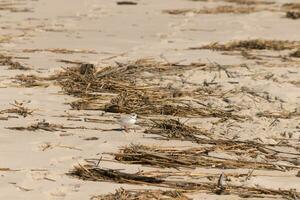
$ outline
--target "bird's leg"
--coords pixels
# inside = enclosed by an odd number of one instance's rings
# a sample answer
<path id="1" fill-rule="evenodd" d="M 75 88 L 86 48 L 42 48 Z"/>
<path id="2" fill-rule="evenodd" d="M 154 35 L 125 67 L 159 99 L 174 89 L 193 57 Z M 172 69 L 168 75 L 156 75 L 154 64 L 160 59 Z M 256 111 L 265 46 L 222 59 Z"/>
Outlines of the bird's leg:
<path id="1" fill-rule="evenodd" d="M 129 132 L 128 129 L 128 128 L 125 124 L 124 126 L 124 130 L 127 134 Z"/>

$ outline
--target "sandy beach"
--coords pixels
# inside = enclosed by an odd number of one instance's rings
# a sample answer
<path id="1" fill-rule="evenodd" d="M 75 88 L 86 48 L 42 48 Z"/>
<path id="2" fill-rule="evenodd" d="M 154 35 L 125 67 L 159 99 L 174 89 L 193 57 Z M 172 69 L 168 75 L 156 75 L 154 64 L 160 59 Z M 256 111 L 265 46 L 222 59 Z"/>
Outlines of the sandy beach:
<path id="1" fill-rule="evenodd" d="M 136 0 L 128 1 L 81 0 L 0 0 L 0 199 L 14 200 L 33 199 L 65 200 L 102 199 L 175 199 L 179 200 L 194 199 L 300 199 L 300 3 L 295 0 Z M 137 112 L 138 120 L 128 133 L 121 129 L 116 118 Z"/>

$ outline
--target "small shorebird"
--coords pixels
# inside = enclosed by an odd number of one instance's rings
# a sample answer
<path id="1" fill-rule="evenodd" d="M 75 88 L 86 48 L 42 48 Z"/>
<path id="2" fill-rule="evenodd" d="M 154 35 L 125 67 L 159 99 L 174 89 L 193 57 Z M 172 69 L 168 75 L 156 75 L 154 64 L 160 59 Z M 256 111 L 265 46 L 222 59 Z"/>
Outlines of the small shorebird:
<path id="1" fill-rule="evenodd" d="M 128 132 L 129 129 L 128 128 L 132 126 L 136 123 L 137 119 L 137 114 L 133 113 L 132 114 L 124 116 L 123 116 L 119 119 L 118 120 L 118 121 L 122 128 L 124 128 L 125 132 Z"/>

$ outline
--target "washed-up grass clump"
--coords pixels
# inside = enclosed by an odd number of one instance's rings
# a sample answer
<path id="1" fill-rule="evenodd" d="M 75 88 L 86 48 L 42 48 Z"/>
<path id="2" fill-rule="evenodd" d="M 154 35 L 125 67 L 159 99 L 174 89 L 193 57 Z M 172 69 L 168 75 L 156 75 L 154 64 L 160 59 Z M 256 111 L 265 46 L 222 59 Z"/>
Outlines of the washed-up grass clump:
<path id="1" fill-rule="evenodd" d="M 284 10 L 300 10 L 300 3 L 287 3 L 283 4 L 281 8 Z"/>
<path id="2" fill-rule="evenodd" d="M 286 17 L 292 19 L 299 19 L 300 17 L 300 11 L 287 11 L 286 13 Z"/>
<path id="3" fill-rule="evenodd" d="M 240 157 L 242 152 L 250 154 L 255 155 L 262 154 L 258 150 L 256 153 L 253 145 L 250 150 L 249 146 L 244 145 L 223 145 L 217 146 L 213 145 L 200 147 L 196 147 L 187 149 L 169 148 L 157 147 L 141 145 L 133 145 L 122 148 L 120 152 L 113 154 L 116 160 L 126 163 L 133 164 L 137 164 L 160 167 L 165 168 L 177 168 L 182 167 L 186 168 L 207 167 L 211 168 L 232 169 L 244 168 L 249 169 L 268 169 L 272 170 L 292 169 L 296 169 L 299 167 L 292 165 L 282 165 L 283 168 L 280 169 L 280 164 L 278 164 L 274 161 L 259 162 L 254 159 L 251 160 L 247 159 L 247 160 Z M 221 152 L 233 155 L 240 158 L 233 158 L 219 157 L 211 155 L 210 152 Z"/>
<path id="4" fill-rule="evenodd" d="M 274 4 L 276 3 L 272 1 L 268 1 L 252 0 L 222 0 L 222 1 L 230 3 L 240 4 L 245 5 L 269 5 Z"/>
<path id="5" fill-rule="evenodd" d="M 56 124 L 50 123 L 44 120 L 43 120 L 38 122 L 27 126 L 22 126 L 8 127 L 6 128 L 11 130 L 26 131 L 36 131 L 41 130 L 51 132 L 59 131 L 63 132 L 67 129 L 89 129 L 83 126 L 72 127 L 70 126 L 65 126 L 60 124 Z M 100 130 L 96 128 L 95 128 L 91 130 Z"/>
<path id="6" fill-rule="evenodd" d="M 268 5 L 275 4 L 275 2 L 271 1 L 254 0 L 222 0 L 221 1 L 225 2 L 238 4 L 243 5 Z M 197 1 L 206 2 L 210 0 L 189 0 L 192 1 Z M 220 1 L 220 0 L 216 0 L 216 1 Z"/>
<path id="7" fill-rule="evenodd" d="M 112 194 L 94 196 L 90 199 L 93 200 L 189 200 L 191 199 L 186 196 L 182 193 L 182 192 L 174 190 L 165 190 L 167 191 L 161 190 L 126 190 L 122 188 L 115 190 L 115 193 L 110 193 Z"/>
<path id="8" fill-rule="evenodd" d="M 211 138 L 211 134 L 206 131 L 200 129 L 196 127 L 192 127 L 187 125 L 183 123 L 178 119 L 177 120 L 173 119 L 167 119 L 165 120 L 152 120 L 153 124 L 151 128 L 146 130 L 145 133 L 150 134 L 157 134 L 164 137 L 164 138 L 173 139 L 179 139 L 183 140 L 194 141 L 196 142 L 201 139 L 201 136 L 203 139 L 203 135 L 206 138 Z"/>
<path id="9" fill-rule="evenodd" d="M 300 58 L 300 49 L 297 50 L 289 54 L 291 55 L 288 56 L 293 57 Z"/>
<path id="10" fill-rule="evenodd" d="M 9 67 L 8 69 L 15 70 L 30 70 L 31 68 L 25 66 L 16 61 L 13 61 L 13 58 L 11 56 L 7 56 L 0 54 L 0 65 L 6 66 L 10 66 Z"/>
<path id="11" fill-rule="evenodd" d="M 44 81 L 48 80 L 45 78 L 39 77 L 35 75 L 27 75 L 21 74 L 19 75 L 18 75 L 13 78 L 13 82 L 18 84 L 21 87 L 47 87 L 50 85 Z"/>
<path id="12" fill-rule="evenodd" d="M 271 40 L 257 39 L 254 39 L 250 40 L 242 40 L 229 42 L 224 44 L 216 43 L 212 43 L 208 45 L 204 45 L 200 47 L 194 47 L 190 48 L 191 50 L 198 49 L 208 49 L 220 51 L 232 51 L 253 50 L 275 50 L 273 51 L 288 50 L 295 49 L 300 47 L 300 42 L 296 41 L 273 40 Z"/>
<path id="13" fill-rule="evenodd" d="M 13 113 L 21 116 L 26 117 L 30 115 L 32 115 L 32 114 L 34 111 L 28 108 L 24 105 L 24 103 L 16 101 L 15 102 L 11 104 L 14 107 L 12 108 L 5 109 L 0 111 L 0 114 L 7 113 Z"/>
<path id="14" fill-rule="evenodd" d="M 219 194 L 223 193 L 226 194 L 232 194 L 237 195 L 241 197 L 271 197 L 298 198 L 300 195 L 298 192 L 291 190 L 276 190 L 264 188 L 254 187 L 250 187 L 238 185 L 231 185 L 219 186 L 219 184 L 211 182 L 195 182 L 179 180 L 174 181 L 170 180 L 167 180 L 167 177 L 163 178 L 157 178 L 150 175 L 143 175 L 139 173 L 131 173 L 121 172 L 118 170 L 103 168 L 97 166 L 91 165 L 83 165 L 79 165 L 74 167 L 68 174 L 69 175 L 83 180 L 109 182 L 123 183 L 141 185 L 148 185 L 169 188 L 176 189 L 185 192 L 201 192 Z"/>
<path id="15" fill-rule="evenodd" d="M 152 83 L 151 80 L 158 79 L 165 75 L 175 75 L 186 70 L 198 67 L 197 65 L 181 65 L 174 63 L 165 63 L 159 62 L 149 59 L 141 59 L 133 62 L 129 62 L 125 64 L 121 63 L 116 63 L 116 66 L 110 66 L 99 69 L 101 70 L 96 70 L 94 65 L 90 64 L 82 64 L 79 66 L 65 69 L 61 72 L 53 76 L 52 79 L 56 80 L 66 93 L 75 96 L 86 96 L 101 93 L 114 93 L 142 91 L 151 91 L 152 93 L 158 90 L 163 90 Z M 143 76 L 146 73 L 151 74 L 147 77 Z"/>
<path id="16" fill-rule="evenodd" d="M 212 108 L 212 107 L 198 105 L 194 105 L 190 102 L 180 98 L 173 98 L 173 94 L 172 91 L 155 90 L 151 91 L 151 89 L 148 91 L 139 91 L 123 92 L 118 95 L 110 100 L 110 102 L 105 103 L 103 99 L 95 97 L 96 98 L 83 99 L 70 103 L 73 109 L 100 110 L 108 112 L 117 113 L 134 113 L 146 115 L 160 115 L 183 116 L 188 116 L 209 117 L 226 119 L 243 120 L 247 119 L 247 116 L 235 114 L 235 110 L 233 109 Z"/>
<path id="17" fill-rule="evenodd" d="M 165 10 L 162 12 L 173 15 L 183 15 L 188 13 L 201 14 L 220 14 L 227 13 L 242 14 L 246 14 L 258 11 L 258 8 L 250 6 L 217 6 L 219 7 L 211 8 L 193 9 L 183 9 Z"/>

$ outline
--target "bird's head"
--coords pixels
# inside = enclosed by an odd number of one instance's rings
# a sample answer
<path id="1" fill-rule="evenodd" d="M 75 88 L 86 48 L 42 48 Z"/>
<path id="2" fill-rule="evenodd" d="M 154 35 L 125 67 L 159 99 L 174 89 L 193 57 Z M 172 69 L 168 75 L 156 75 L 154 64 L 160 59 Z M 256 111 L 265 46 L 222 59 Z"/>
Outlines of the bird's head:
<path id="1" fill-rule="evenodd" d="M 132 113 L 131 115 L 130 113 L 130 117 L 133 119 L 137 119 L 137 114 L 136 113 Z"/>

